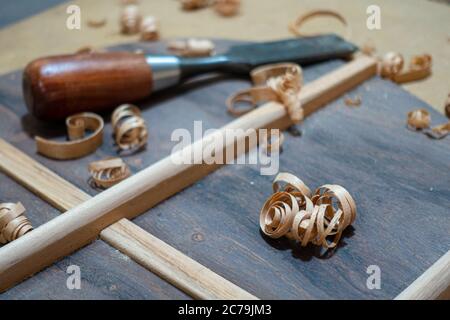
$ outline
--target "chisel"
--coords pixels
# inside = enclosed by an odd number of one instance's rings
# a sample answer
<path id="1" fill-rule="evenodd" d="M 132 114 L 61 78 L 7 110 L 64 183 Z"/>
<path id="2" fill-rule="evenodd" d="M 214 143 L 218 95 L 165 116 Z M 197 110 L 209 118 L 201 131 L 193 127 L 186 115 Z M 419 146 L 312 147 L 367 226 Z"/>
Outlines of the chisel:
<path id="1" fill-rule="evenodd" d="M 146 98 L 153 92 L 177 85 L 194 76 L 211 72 L 226 73 L 240 75 L 248 75 L 251 70 L 260 65 L 279 62 L 293 62 L 304 65 L 336 58 L 347 58 L 357 50 L 356 46 L 333 34 L 291 39 L 270 42 L 254 43 L 232 46 L 225 54 L 196 58 L 186 58 L 170 55 L 147 55 L 128 52 L 84 53 L 41 58 L 30 62 L 23 72 L 23 91 L 25 101 L 30 113 L 41 120 L 61 120 L 70 115 L 83 111 L 100 112 L 109 110 L 123 103 L 127 103 Z"/>

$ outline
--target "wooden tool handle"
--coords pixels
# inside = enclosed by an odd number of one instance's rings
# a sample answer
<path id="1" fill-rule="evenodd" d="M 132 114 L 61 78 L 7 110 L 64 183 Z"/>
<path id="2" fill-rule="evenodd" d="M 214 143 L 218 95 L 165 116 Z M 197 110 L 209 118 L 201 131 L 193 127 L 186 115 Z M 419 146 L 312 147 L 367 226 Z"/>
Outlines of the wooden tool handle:
<path id="1" fill-rule="evenodd" d="M 23 75 L 23 90 L 25 101 L 30 112 L 39 119 L 48 120 L 60 120 L 75 113 L 87 111 L 100 112 L 117 106 L 122 103 L 134 101 L 148 96 L 151 92 L 153 83 L 151 67 L 147 64 L 145 55 L 126 52 L 111 52 L 107 53 L 88 53 L 57 56 L 38 59 L 31 62 L 26 68 Z"/>

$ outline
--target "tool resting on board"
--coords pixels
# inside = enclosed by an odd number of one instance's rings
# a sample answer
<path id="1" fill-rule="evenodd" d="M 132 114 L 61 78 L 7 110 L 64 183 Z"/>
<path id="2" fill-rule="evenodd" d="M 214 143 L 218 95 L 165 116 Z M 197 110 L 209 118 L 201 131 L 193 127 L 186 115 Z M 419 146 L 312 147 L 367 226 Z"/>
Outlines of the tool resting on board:
<path id="1" fill-rule="evenodd" d="M 334 34 L 293 39 L 270 42 L 239 45 L 233 47 L 223 55 L 198 58 L 185 58 L 169 55 L 146 55 L 127 52 L 86 53 L 47 57 L 32 61 L 26 68 L 23 75 L 23 91 L 25 100 L 30 113 L 43 120 L 60 120 L 72 114 L 85 111 L 98 112 L 109 110 L 124 102 L 130 102 L 145 98 L 153 92 L 176 85 L 193 76 L 210 72 L 218 72 L 245 75 L 249 74 L 250 70 L 260 65 L 279 62 L 295 62 L 303 65 L 335 58 L 347 58 L 356 51 L 357 47 Z"/>

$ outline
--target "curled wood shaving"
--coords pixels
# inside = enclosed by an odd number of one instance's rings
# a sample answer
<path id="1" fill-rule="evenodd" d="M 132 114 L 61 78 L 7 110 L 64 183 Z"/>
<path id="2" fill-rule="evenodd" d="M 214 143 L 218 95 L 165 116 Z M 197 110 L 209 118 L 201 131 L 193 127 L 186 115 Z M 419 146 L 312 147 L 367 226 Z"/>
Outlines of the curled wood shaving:
<path id="1" fill-rule="evenodd" d="M 331 17 L 336 19 L 342 23 L 346 28 L 346 39 L 350 39 L 352 32 L 351 28 L 344 16 L 338 12 L 333 10 L 312 10 L 312 11 L 302 14 L 295 19 L 294 21 L 289 24 L 289 29 L 294 35 L 299 36 L 308 36 L 299 31 L 301 26 L 307 21 L 313 18 L 321 16 Z"/>
<path id="2" fill-rule="evenodd" d="M 141 116 L 141 113 L 138 107 L 130 104 L 124 104 L 115 109 L 112 115 L 112 124 L 116 143 L 120 150 L 134 150 L 136 151 L 142 148 L 147 142 L 148 134 L 146 124 L 144 120 Z"/>
<path id="3" fill-rule="evenodd" d="M 404 66 L 404 60 L 402 55 L 398 53 L 394 52 L 388 52 L 381 60 L 379 66 L 379 73 L 382 77 L 390 79 L 397 83 L 404 83 L 419 80 L 428 77 L 431 73 L 432 61 L 432 57 L 427 54 L 413 56 L 411 59 L 408 70 L 403 70 Z"/>
<path id="4" fill-rule="evenodd" d="M 257 103 L 262 101 L 273 100 L 282 103 L 285 107 L 289 116 L 294 123 L 300 122 L 303 118 L 303 110 L 299 96 L 303 81 L 302 71 L 299 65 L 288 63 L 282 63 L 268 65 L 256 68 L 251 73 L 252 80 L 256 86 L 252 88 L 240 91 L 230 96 L 227 100 L 227 108 L 229 113 L 236 116 L 244 114 L 255 108 Z M 238 102 L 246 102 L 251 105 L 245 109 L 236 109 L 234 105 Z"/>
<path id="5" fill-rule="evenodd" d="M 447 136 L 450 132 L 450 122 L 448 123 L 447 123 L 435 126 L 436 127 L 431 128 L 431 130 L 425 131 L 425 134 L 431 138 L 436 139 L 441 139 Z"/>
<path id="6" fill-rule="evenodd" d="M 361 105 L 361 98 L 358 96 L 353 97 L 355 98 L 346 97 L 344 100 L 344 104 L 345 102 L 346 106 L 353 107 L 357 107 Z"/>
<path id="7" fill-rule="evenodd" d="M 231 16 L 235 15 L 239 12 L 240 6 L 241 5 L 240 0 L 216 0 L 214 6 L 215 11 L 219 14 L 223 16 Z"/>
<path id="8" fill-rule="evenodd" d="M 25 209 L 19 201 L 18 203 L 0 203 L 0 244 L 5 244 L 14 240 L 22 236 L 33 229 L 31 224 L 24 214 L 25 213 Z"/>
<path id="9" fill-rule="evenodd" d="M 95 51 L 93 48 L 94 47 L 88 46 L 84 46 L 86 47 L 82 47 L 75 52 L 77 54 L 86 54 L 91 53 Z"/>
<path id="10" fill-rule="evenodd" d="M 142 21 L 140 29 L 141 31 L 141 40 L 148 41 L 153 41 L 158 39 L 159 37 L 159 31 L 158 22 L 155 17 L 151 16 L 146 16 Z"/>
<path id="11" fill-rule="evenodd" d="M 104 123 L 102 118 L 97 114 L 85 112 L 71 116 L 66 119 L 66 125 L 68 133 L 68 137 L 70 141 L 62 142 L 48 140 L 38 136 L 35 137 L 38 152 L 50 158 L 63 160 L 66 159 L 73 159 L 81 157 L 93 152 L 103 143 L 103 133 Z M 89 136 L 85 136 L 87 131 L 93 132 Z"/>
<path id="12" fill-rule="evenodd" d="M 279 238 L 283 236 L 296 240 L 304 247 L 309 243 L 322 246 L 327 249 L 336 247 L 345 229 L 356 220 L 356 205 L 353 199 L 346 189 L 338 185 L 324 185 L 316 189 L 314 193 L 297 177 L 289 173 L 279 173 L 272 184 L 274 192 L 265 203 L 260 213 L 260 226 L 263 233 L 272 238 Z M 331 235 L 332 241 L 327 240 Z"/>
<path id="13" fill-rule="evenodd" d="M 404 64 L 404 60 L 403 56 L 399 53 L 393 52 L 388 52 L 383 57 L 379 66 L 379 72 L 382 77 L 392 79 L 402 70 Z"/>
<path id="14" fill-rule="evenodd" d="M 397 83 L 402 83 L 419 80 L 428 77 L 431 73 L 432 61 L 432 57 L 427 54 L 413 56 L 410 61 L 409 70 L 404 71 L 399 73 L 394 76 L 393 80 Z"/>
<path id="15" fill-rule="evenodd" d="M 103 160 L 97 161 L 90 163 L 88 169 L 91 175 L 91 185 L 98 188 L 102 188 L 106 189 L 116 184 L 130 176 L 131 174 L 130 170 L 128 166 L 122 159 L 118 158 L 108 158 Z"/>
<path id="16" fill-rule="evenodd" d="M 140 30 L 140 26 L 142 18 L 138 8 L 136 5 L 128 5 L 126 6 L 125 6 L 122 12 L 120 20 L 121 29 L 121 33 L 130 35 L 138 33 Z"/>
<path id="17" fill-rule="evenodd" d="M 194 10 L 206 7 L 207 6 L 210 4 L 210 0 L 181 0 L 182 9 L 185 10 Z"/>
<path id="18" fill-rule="evenodd" d="M 424 109 L 418 109 L 412 111 L 408 113 L 407 118 L 407 128 L 414 131 L 418 131 L 422 132 L 431 138 L 436 139 L 442 139 L 450 133 L 450 122 L 436 126 L 430 129 L 431 119 L 430 115 L 428 111 Z"/>
<path id="19" fill-rule="evenodd" d="M 365 42 L 361 47 L 360 51 L 364 54 L 370 56 L 374 56 L 376 51 L 376 48 L 374 44 L 370 42 Z"/>
<path id="20" fill-rule="evenodd" d="M 99 28 L 105 25 L 107 21 L 107 19 L 105 18 L 102 18 L 98 19 L 88 19 L 87 21 L 87 25 L 92 28 Z"/>
<path id="21" fill-rule="evenodd" d="M 170 51 L 174 54 L 179 56 L 190 57 L 195 57 L 210 56 L 214 53 L 215 47 L 214 43 L 212 41 L 205 39 L 188 39 L 186 40 L 178 40 L 169 42 L 167 48 Z"/>
<path id="22" fill-rule="evenodd" d="M 425 129 L 430 127 L 431 119 L 430 115 L 428 111 L 424 109 L 418 109 L 412 111 L 408 113 L 407 118 L 407 125 L 410 129 L 419 130 Z"/>

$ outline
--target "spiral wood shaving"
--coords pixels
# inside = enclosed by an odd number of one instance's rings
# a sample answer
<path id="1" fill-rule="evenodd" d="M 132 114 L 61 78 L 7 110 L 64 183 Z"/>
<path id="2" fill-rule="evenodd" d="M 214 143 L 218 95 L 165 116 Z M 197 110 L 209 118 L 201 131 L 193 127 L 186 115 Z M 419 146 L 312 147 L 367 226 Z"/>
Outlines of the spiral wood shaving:
<path id="1" fill-rule="evenodd" d="M 379 72 L 382 77 L 392 79 L 403 69 L 404 61 L 404 60 L 403 56 L 399 53 L 393 52 L 387 52 L 389 53 L 385 54 L 381 61 L 379 68 Z"/>
<path id="2" fill-rule="evenodd" d="M 49 140 L 38 136 L 35 137 L 36 144 L 38 152 L 50 158 L 63 160 L 79 158 L 95 151 L 103 142 L 103 133 L 104 123 L 102 117 L 94 113 L 85 112 L 70 116 L 66 120 L 69 141 L 62 142 Z M 93 132 L 87 136 L 86 135 L 87 131 Z"/>
<path id="3" fill-rule="evenodd" d="M 344 103 L 347 105 L 345 106 L 354 107 L 359 107 L 361 104 L 361 98 L 358 96 L 356 96 L 352 98 L 350 97 L 345 97 L 344 99 Z"/>
<path id="4" fill-rule="evenodd" d="M 304 114 L 300 99 L 300 92 L 303 82 L 302 70 L 298 65 L 290 63 L 283 63 L 268 65 L 256 68 L 250 73 L 255 87 L 237 92 L 236 94 L 230 96 L 227 100 L 227 108 L 229 113 L 236 116 L 244 114 L 255 108 L 258 102 L 271 100 L 279 102 L 284 105 L 289 116 L 294 123 L 300 122 L 303 118 Z M 238 102 L 245 102 L 250 103 L 249 107 L 245 109 L 236 109 L 234 105 Z"/>
<path id="5" fill-rule="evenodd" d="M 336 247 L 345 229 L 356 220 L 356 205 L 353 199 L 346 189 L 338 185 L 323 185 L 313 192 L 299 178 L 292 174 L 283 172 L 278 174 L 273 183 L 273 194 L 265 203 L 260 213 L 260 226 L 263 233 L 272 238 L 279 238 L 283 236 L 296 240 L 303 248 L 309 243 L 322 246 L 327 249 Z M 332 242 L 329 241 L 329 237 L 333 237 Z"/>
<path id="6" fill-rule="evenodd" d="M 33 229 L 31 224 L 24 214 L 25 213 L 25 209 L 19 201 L 18 203 L 0 203 L 0 244 L 5 244 L 14 240 L 22 236 Z"/>
<path id="7" fill-rule="evenodd" d="M 92 28 L 98 28 L 102 27 L 106 24 L 107 20 L 106 18 L 99 18 L 95 19 L 88 19 L 87 21 L 87 25 Z"/>
<path id="8" fill-rule="evenodd" d="M 214 8 L 217 13 L 223 16 L 231 16 L 236 15 L 239 11 L 241 3 L 240 0 L 216 0 L 214 4 Z"/>
<path id="9" fill-rule="evenodd" d="M 212 41 L 205 39 L 196 39 L 192 38 L 185 40 L 178 40 L 169 42 L 167 48 L 171 52 L 176 55 L 186 57 L 195 57 L 210 56 L 214 53 L 215 47 L 214 43 Z"/>
<path id="10" fill-rule="evenodd" d="M 148 134 L 146 124 L 144 120 L 141 116 L 141 113 L 138 107 L 130 104 L 125 104 L 116 108 L 113 113 L 111 119 L 116 143 L 120 150 L 132 150 L 136 151 L 142 148 L 147 142 Z"/>
<path id="11" fill-rule="evenodd" d="M 138 8 L 136 5 L 128 5 L 123 8 L 123 9 L 120 20 L 121 28 L 121 32 L 124 34 L 135 34 L 139 32 L 140 30 L 141 22 L 142 18 Z"/>
<path id="12" fill-rule="evenodd" d="M 151 16 L 146 16 L 142 21 L 140 28 L 141 34 L 141 40 L 148 41 L 153 41 L 158 39 L 159 37 L 158 22 L 155 17 Z"/>
<path id="13" fill-rule="evenodd" d="M 435 139 L 442 139 L 450 133 L 450 122 L 443 124 L 430 128 L 431 120 L 430 114 L 427 110 L 423 109 L 418 109 L 412 111 L 408 113 L 407 118 L 407 128 L 414 131 L 418 131 L 424 133 L 429 137 Z"/>
<path id="14" fill-rule="evenodd" d="M 118 158 L 109 158 L 103 160 L 97 161 L 90 163 L 88 169 L 92 177 L 91 181 L 91 185 L 98 188 L 102 188 L 106 189 L 116 184 L 130 176 L 131 174 L 130 170 L 128 166 L 122 159 Z"/>
<path id="15" fill-rule="evenodd" d="M 432 57 L 427 54 L 413 56 L 410 61 L 408 70 L 404 70 L 404 60 L 402 55 L 398 53 L 394 52 L 389 52 L 382 58 L 379 64 L 379 73 L 382 77 L 387 78 L 397 83 L 404 83 L 421 79 L 428 77 L 431 73 L 432 61 Z"/>
<path id="16" fill-rule="evenodd" d="M 297 17 L 294 21 L 290 23 L 288 27 L 291 32 L 295 35 L 301 37 L 306 35 L 299 31 L 304 23 L 310 19 L 322 16 L 327 17 L 331 17 L 336 19 L 343 24 L 346 28 L 346 39 L 349 40 L 352 34 L 352 30 L 345 17 L 338 12 L 333 10 L 314 10 L 304 13 Z"/>
<path id="17" fill-rule="evenodd" d="M 198 9 L 203 8 L 210 5 L 211 0 L 181 0 L 182 9 L 185 10 L 189 11 L 190 10 L 194 10 Z"/>

